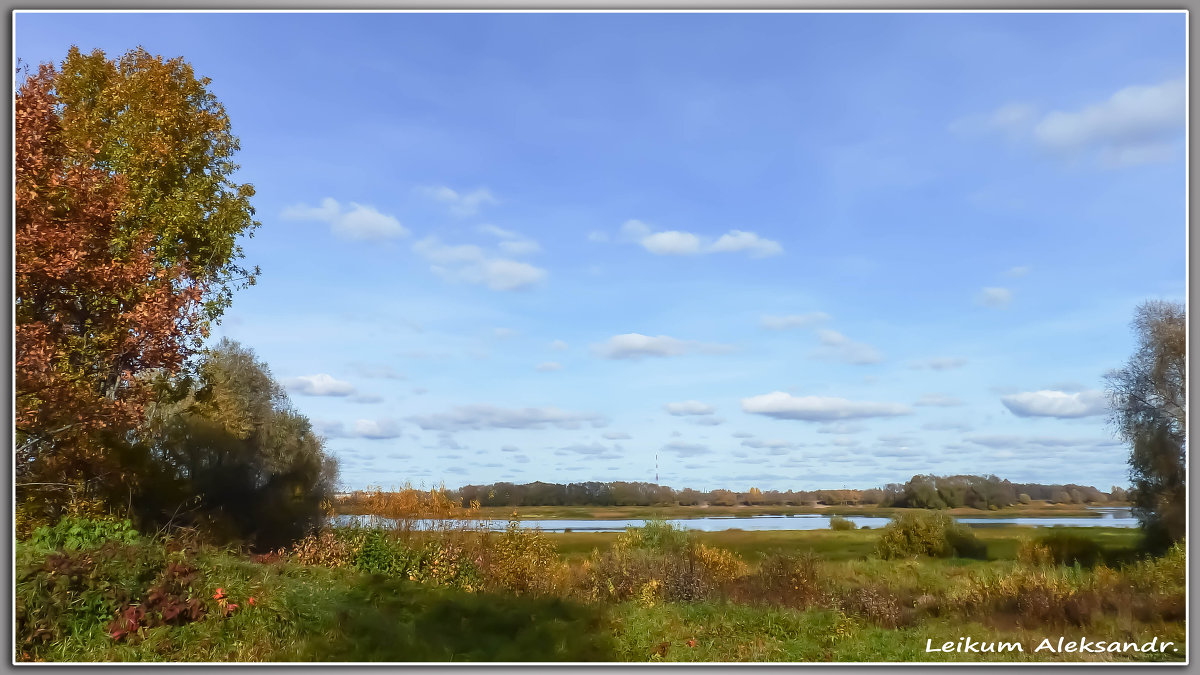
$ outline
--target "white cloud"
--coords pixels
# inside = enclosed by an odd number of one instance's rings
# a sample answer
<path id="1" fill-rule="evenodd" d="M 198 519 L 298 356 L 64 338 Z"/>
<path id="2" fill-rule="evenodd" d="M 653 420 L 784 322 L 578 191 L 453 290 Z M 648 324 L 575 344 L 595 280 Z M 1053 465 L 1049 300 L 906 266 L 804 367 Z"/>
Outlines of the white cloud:
<path id="1" fill-rule="evenodd" d="M 315 374 L 317 375 L 302 376 L 284 379 L 282 382 L 286 388 L 299 394 L 310 396 L 348 396 L 355 393 L 355 387 L 348 382 L 338 380 L 327 374 Z"/>
<path id="2" fill-rule="evenodd" d="M 312 424 L 314 429 L 318 434 L 327 438 L 363 438 L 373 440 L 382 440 L 400 437 L 402 433 L 395 421 L 386 418 L 378 420 L 372 420 L 362 419 L 356 420 L 352 428 L 347 432 L 344 424 L 339 422 L 320 420 L 314 420 Z"/>
<path id="3" fill-rule="evenodd" d="M 468 216 L 477 214 L 483 205 L 492 205 L 498 203 L 495 197 L 485 188 L 480 188 L 468 193 L 460 192 L 445 186 L 432 186 L 418 189 L 429 198 L 447 205 L 452 214 L 458 216 Z"/>
<path id="4" fill-rule="evenodd" d="M 591 231 L 587 236 L 588 241 L 596 243 L 605 243 L 609 241 L 609 237 L 607 233 L 600 231 Z"/>
<path id="5" fill-rule="evenodd" d="M 712 451 L 707 446 L 702 444 L 690 443 L 676 441 L 666 444 L 661 451 L 673 453 L 683 457 L 689 457 L 707 454 Z"/>
<path id="6" fill-rule="evenodd" d="M 628 433 L 622 432 L 607 432 L 601 435 L 606 439 L 613 440 L 629 440 L 632 438 Z"/>
<path id="7" fill-rule="evenodd" d="M 761 319 L 761 327 L 771 330 L 780 330 L 792 328 L 801 328 L 810 326 L 831 319 L 829 315 L 823 312 L 813 312 L 804 314 L 775 316 L 777 315 L 764 315 Z"/>
<path id="8" fill-rule="evenodd" d="M 812 396 L 798 397 L 779 391 L 741 399 L 742 409 L 748 413 L 764 415 L 781 419 L 791 419 L 809 421 L 823 421 L 892 416 L 911 414 L 911 409 L 904 405 L 896 403 L 868 402 L 856 402 L 841 398 Z"/>
<path id="9" fill-rule="evenodd" d="M 1119 446 L 1121 442 L 1108 438 L 1087 438 L 1048 436 L 1025 436 L 998 434 L 983 434 L 964 437 L 965 440 L 971 443 L 997 449 L 1016 449 L 1038 454 L 1045 453 L 1047 448 L 1082 449 Z"/>
<path id="10" fill-rule="evenodd" d="M 1008 289 L 1000 287 L 984 287 L 976 297 L 976 303 L 984 306 L 996 308 L 1003 308 L 1008 306 L 1012 299 L 1012 293 Z"/>
<path id="11" fill-rule="evenodd" d="M 636 333 L 630 333 L 612 336 L 604 343 L 592 346 L 593 352 L 599 356 L 611 359 L 638 359 L 644 357 L 665 357 L 678 356 L 699 351 L 703 353 L 720 353 L 730 351 L 731 347 L 727 345 L 711 344 L 680 340 L 669 336 L 661 335 L 652 337 Z"/>
<path id="12" fill-rule="evenodd" d="M 493 290 L 505 291 L 522 289 L 542 281 L 546 275 L 545 270 L 526 263 L 503 259 L 488 259 L 480 269 L 465 268 L 463 278 L 472 283 L 483 283 Z"/>
<path id="13" fill-rule="evenodd" d="M 959 399 L 942 395 L 940 394 L 933 393 L 924 395 L 913 405 L 917 406 L 950 407 L 963 405 L 963 402 Z"/>
<path id="14" fill-rule="evenodd" d="M 651 234 L 652 230 L 647 224 L 635 219 L 624 222 L 619 232 L 619 239 L 623 241 L 631 241 L 640 243 L 640 241 Z"/>
<path id="15" fill-rule="evenodd" d="M 351 202 L 348 210 L 343 210 L 337 201 L 331 198 L 325 198 L 320 206 L 312 207 L 301 204 L 285 208 L 281 216 L 286 220 L 312 220 L 329 224 L 333 233 L 344 238 L 358 240 L 377 240 L 406 237 L 411 233 L 397 219 L 392 216 L 381 213 L 373 207 Z"/>
<path id="16" fill-rule="evenodd" d="M 963 135 L 973 135 L 997 132 L 1006 134 L 1014 138 L 1026 132 L 1029 126 L 1035 120 L 1037 111 L 1034 106 L 1024 103 L 1009 103 L 988 114 L 974 115 L 967 116 L 956 120 L 950 124 L 949 129 L 952 133 Z"/>
<path id="17" fill-rule="evenodd" d="M 1041 390 L 1032 392 L 1025 392 L 1002 397 L 1001 400 L 1006 408 L 1019 417 L 1041 417 L 1074 418 L 1103 415 L 1108 412 L 1108 402 L 1103 392 L 1095 390 L 1073 393 L 1051 390 Z"/>
<path id="18" fill-rule="evenodd" d="M 370 404 L 378 403 L 383 401 L 383 397 L 380 394 L 365 393 L 354 396 L 351 400 L 357 403 Z"/>
<path id="19" fill-rule="evenodd" d="M 491 224 L 485 224 L 475 228 L 481 233 L 490 235 L 499 239 L 498 247 L 507 254 L 516 256 L 529 255 L 540 252 L 541 248 L 537 242 L 513 231 L 503 229 Z"/>
<path id="20" fill-rule="evenodd" d="M 1119 90 L 1106 101 L 1073 112 L 1053 111 L 1046 115 L 1033 130 L 1035 139 L 1047 148 L 1069 154 L 1096 150 L 1102 165 L 1119 166 L 1164 160 L 1172 154 L 1173 146 L 1168 141 L 1184 128 L 1185 120 L 1186 96 L 1185 82 L 1181 79 L 1148 86 L 1132 86 Z"/>
<path id="21" fill-rule="evenodd" d="M 559 340 L 554 340 L 549 345 L 551 349 L 556 350 L 562 351 L 568 349 L 568 345 L 565 341 Z"/>
<path id="22" fill-rule="evenodd" d="M 517 256 L 531 255 L 539 252 L 542 250 L 539 244 L 535 241 L 528 239 L 521 239 L 519 240 L 508 240 L 500 242 L 498 245 L 501 250 L 510 255 Z"/>
<path id="23" fill-rule="evenodd" d="M 718 253 L 746 252 L 750 257 L 759 258 L 781 254 L 784 250 L 778 242 L 763 238 L 752 232 L 737 230 L 731 230 L 710 244 L 708 238 L 689 232 L 674 230 L 654 232 L 650 226 L 639 220 L 628 220 L 621 226 L 618 239 L 622 241 L 638 243 L 649 252 L 659 255 L 692 255 Z"/>
<path id="24" fill-rule="evenodd" d="M 594 413 L 581 413 L 564 411 L 554 407 L 509 409 L 483 404 L 454 407 L 450 412 L 413 416 L 408 419 L 426 430 L 452 431 L 498 429 L 542 429 L 548 427 L 564 429 L 579 429 L 585 421 L 593 427 L 604 427 L 608 422 L 604 416 Z"/>
<path id="25" fill-rule="evenodd" d="M 660 255 L 691 255 L 699 253 L 701 249 L 700 240 L 696 235 L 690 233 L 675 231 L 665 231 L 652 234 L 642 239 L 640 243 L 649 252 Z"/>
<path id="26" fill-rule="evenodd" d="M 1004 133 L 1012 139 L 1027 139 L 1064 158 L 1085 159 L 1108 169 L 1169 160 L 1179 155 L 1185 126 L 1186 86 L 1181 78 L 1155 84 L 1130 86 L 1118 91 L 1106 100 L 1074 110 L 1055 110 L 1039 118 L 1036 109 L 1026 104 L 1009 104 L 988 115 L 976 115 L 957 120 L 950 125 L 951 132 L 971 134 L 994 132 Z"/>
<path id="27" fill-rule="evenodd" d="M 567 446 L 560 448 L 556 454 L 566 454 L 570 453 L 592 457 L 598 459 L 615 459 L 621 457 L 621 454 L 615 451 L 615 449 L 598 443 L 590 444 L 576 444 Z"/>
<path id="28" fill-rule="evenodd" d="M 967 364 L 967 359 L 959 357 L 935 357 L 913 362 L 910 366 L 913 369 L 928 369 L 938 371 L 949 370 L 959 368 Z"/>
<path id="29" fill-rule="evenodd" d="M 526 263 L 503 258 L 489 257 L 481 247 L 473 245 L 443 245 L 436 237 L 431 235 L 414 243 L 413 250 L 428 260 L 433 271 L 447 279 L 488 286 L 491 290 L 504 291 L 522 290 L 543 280 L 547 274 L 545 270 Z"/>
<path id="30" fill-rule="evenodd" d="M 668 413 L 674 416 L 703 415 L 711 415 L 715 412 L 715 408 L 703 402 L 692 400 L 667 403 L 664 407 Z"/>
<path id="31" fill-rule="evenodd" d="M 506 230 L 491 224 L 484 224 L 477 227 L 477 231 L 502 239 L 517 239 L 521 238 L 519 234 L 510 230 Z"/>
<path id="32" fill-rule="evenodd" d="M 953 431 L 966 432 L 971 431 L 973 427 L 968 424 L 960 422 L 931 422 L 922 425 L 922 429 L 933 431 Z"/>
<path id="33" fill-rule="evenodd" d="M 327 420 L 311 419 L 312 430 L 318 435 L 327 438 L 341 438 L 345 437 L 344 425 L 340 422 Z"/>
<path id="34" fill-rule="evenodd" d="M 562 366 L 556 362 L 542 362 L 535 367 L 536 370 L 542 372 L 548 372 L 561 370 Z"/>
<path id="35" fill-rule="evenodd" d="M 851 340 L 839 332 L 831 330 L 820 330 L 817 335 L 825 348 L 817 352 L 818 356 L 832 358 L 856 365 L 874 364 L 883 360 L 882 354 L 872 346 Z"/>
<path id="36" fill-rule="evenodd" d="M 708 250 L 712 252 L 728 252 L 747 251 L 752 259 L 782 254 L 783 250 L 781 245 L 777 242 L 765 239 L 752 232 L 746 232 L 738 230 L 731 230 L 730 232 L 721 236 Z"/>
<path id="37" fill-rule="evenodd" d="M 1003 273 L 1007 276 L 1017 278 L 1027 276 L 1032 270 L 1031 266 L 1018 266 L 1008 269 Z"/>
<path id="38" fill-rule="evenodd" d="M 351 432 L 352 436 L 376 440 L 396 438 L 402 434 L 398 426 L 393 420 L 387 419 L 376 420 L 360 419 L 355 421 L 354 426 Z"/>
<path id="39" fill-rule="evenodd" d="M 766 440 L 758 439 L 749 439 L 742 442 L 742 446 L 758 449 L 792 449 L 796 446 L 794 443 L 780 439 L 770 439 Z"/>

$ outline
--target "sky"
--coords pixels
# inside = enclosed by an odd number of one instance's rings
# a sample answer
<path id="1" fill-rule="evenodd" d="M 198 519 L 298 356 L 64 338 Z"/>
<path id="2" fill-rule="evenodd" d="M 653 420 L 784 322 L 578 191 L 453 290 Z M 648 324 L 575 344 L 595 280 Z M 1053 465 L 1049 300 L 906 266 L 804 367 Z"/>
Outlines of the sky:
<path id="1" fill-rule="evenodd" d="M 1184 302 L 1186 269 L 1185 100 L 1186 17 L 1183 13 L 963 14 L 675 13 L 19 14 L 14 19 L 15 55 L 26 63 L 60 62 L 72 44 L 116 56 L 139 45 L 165 57 L 184 56 L 223 104 L 242 143 L 236 181 L 253 183 L 259 230 L 243 242 L 247 264 L 263 268 L 258 285 L 239 292 L 212 340 L 227 336 L 255 350 L 340 460 L 342 487 L 624 480 L 706 489 L 864 488 L 905 481 L 915 474 L 993 474 L 1019 482 L 1127 485 L 1127 451 L 1105 420 L 1104 373 L 1124 365 L 1137 346 L 1130 324 L 1136 305 L 1152 298 Z"/>

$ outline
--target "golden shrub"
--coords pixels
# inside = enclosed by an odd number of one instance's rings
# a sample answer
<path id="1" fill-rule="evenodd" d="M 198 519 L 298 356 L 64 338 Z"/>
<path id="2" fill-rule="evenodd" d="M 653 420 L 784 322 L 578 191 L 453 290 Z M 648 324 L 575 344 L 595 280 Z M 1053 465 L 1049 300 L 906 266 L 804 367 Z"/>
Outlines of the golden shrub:
<path id="1" fill-rule="evenodd" d="M 566 571 L 554 545 L 540 529 L 522 529 L 515 517 L 501 536 L 487 539 L 484 545 L 486 556 L 481 556 L 481 562 L 486 557 L 485 574 L 491 585 L 518 594 L 542 594 L 555 592 L 562 584 Z"/>
<path id="2" fill-rule="evenodd" d="M 364 532 L 351 530 L 338 533 L 327 530 L 315 535 L 310 534 L 295 543 L 288 549 L 279 549 L 278 554 L 282 557 L 287 557 L 302 564 L 339 568 L 353 566 L 357 552 L 366 536 Z"/>
<path id="3" fill-rule="evenodd" d="M 717 547 L 710 547 L 704 544 L 700 544 L 696 547 L 695 554 L 698 562 L 704 570 L 712 584 L 719 586 L 726 584 L 748 573 L 748 566 L 740 556 L 731 551 Z"/>
<path id="4" fill-rule="evenodd" d="M 1054 563 L 1053 554 L 1049 547 L 1033 539 L 1023 539 L 1020 543 L 1017 550 L 1017 559 L 1024 564 L 1037 566 L 1050 565 Z"/>

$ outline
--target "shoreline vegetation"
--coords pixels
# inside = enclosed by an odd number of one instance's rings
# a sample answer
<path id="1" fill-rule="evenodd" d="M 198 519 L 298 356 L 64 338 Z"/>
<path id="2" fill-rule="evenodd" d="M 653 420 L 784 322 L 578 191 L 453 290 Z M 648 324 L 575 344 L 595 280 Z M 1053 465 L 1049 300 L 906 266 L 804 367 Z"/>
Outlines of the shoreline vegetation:
<path id="1" fill-rule="evenodd" d="M 660 506 L 551 506 L 479 507 L 478 517 L 489 520 L 508 520 L 514 513 L 521 519 L 567 520 L 642 519 L 682 520 L 720 516 L 775 516 L 806 515 L 883 517 L 888 518 L 913 509 L 894 507 L 840 505 L 790 506 L 762 506 L 748 505 L 726 506 L 697 505 L 693 506 L 664 505 Z M 952 516 L 976 518 L 1009 518 L 1102 517 L 1102 513 L 1080 505 L 1034 502 L 1028 505 L 1020 504 L 989 510 L 962 507 L 943 510 Z M 333 507 L 339 515 L 371 515 L 366 509 L 338 500 Z M 1104 503 L 1104 507 L 1126 508 L 1131 505 L 1127 502 Z"/>
<path id="2" fill-rule="evenodd" d="M 991 475 L 914 475 L 907 482 L 866 489 L 767 490 L 751 487 L 743 493 L 725 489 L 702 491 L 644 482 L 588 482 L 564 484 L 539 482 L 516 484 L 504 482 L 487 485 L 466 485 L 453 490 L 438 488 L 448 499 L 446 515 L 469 510 L 489 520 L 506 520 L 515 513 L 520 518 L 553 519 L 680 519 L 722 516 L 791 515 L 861 516 L 890 518 L 914 510 L 934 510 L 965 517 L 1101 517 L 1091 506 L 1130 506 L 1126 491 L 1114 485 L 1108 493 L 1089 485 L 1016 483 Z M 382 504 L 392 501 L 390 494 L 412 491 L 411 485 L 384 491 L 381 485 L 334 495 L 333 508 L 340 515 L 377 515 Z"/>

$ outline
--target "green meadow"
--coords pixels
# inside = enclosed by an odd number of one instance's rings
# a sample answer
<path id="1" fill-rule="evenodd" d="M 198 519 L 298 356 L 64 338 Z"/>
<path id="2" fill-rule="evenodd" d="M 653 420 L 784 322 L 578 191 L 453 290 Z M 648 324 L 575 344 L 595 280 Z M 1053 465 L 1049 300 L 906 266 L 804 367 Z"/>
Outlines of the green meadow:
<path id="1" fill-rule="evenodd" d="M 283 551 L 255 556 L 180 539 L 102 536 L 67 547 L 43 534 L 17 544 L 17 661 L 356 661 L 389 662 L 443 661 L 692 662 L 789 661 L 1182 661 L 1185 657 L 1183 547 L 1162 558 L 1144 559 L 1137 554 L 1138 531 L 1115 528 L 983 527 L 971 531 L 979 543 L 972 557 L 917 555 L 883 557 L 879 543 L 887 530 L 852 530 L 688 532 L 661 521 L 622 533 L 549 533 L 511 528 L 502 534 L 447 527 L 435 533 L 350 529 L 326 532 Z M 1044 638 L 1174 642 L 1169 651 L 1101 653 L 1032 652 Z M 1018 643 L 1025 650 L 1000 653 L 925 651 L 961 639 Z M 1086 548 L 1087 562 L 1052 559 L 1061 550 L 1075 556 Z"/>

